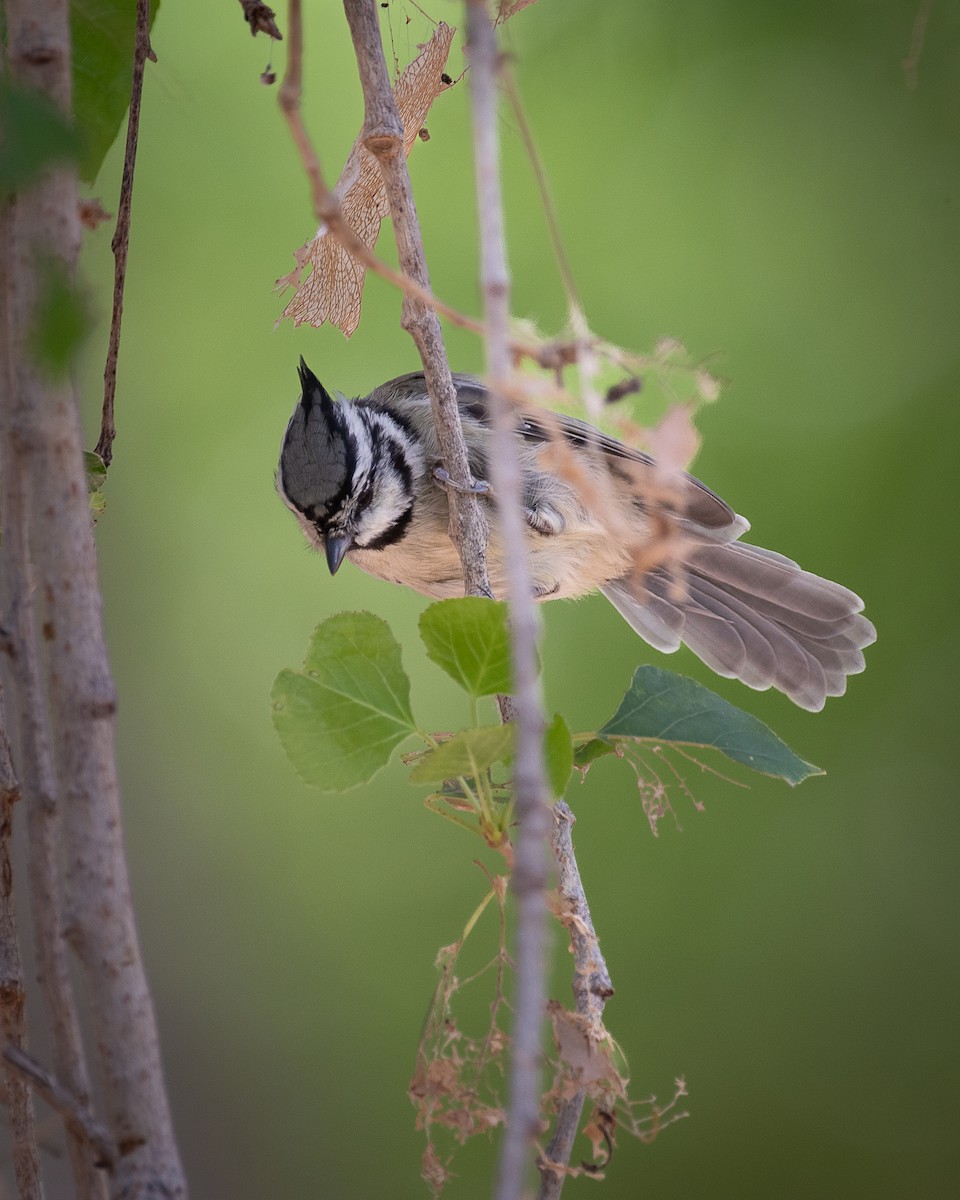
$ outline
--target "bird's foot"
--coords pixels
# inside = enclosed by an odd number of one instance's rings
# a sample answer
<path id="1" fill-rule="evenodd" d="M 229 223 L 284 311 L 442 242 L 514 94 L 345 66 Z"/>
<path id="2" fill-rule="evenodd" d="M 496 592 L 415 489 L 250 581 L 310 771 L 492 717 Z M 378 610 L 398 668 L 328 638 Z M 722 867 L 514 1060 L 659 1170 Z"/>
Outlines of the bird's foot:
<path id="1" fill-rule="evenodd" d="M 444 488 L 451 489 L 463 494 L 482 496 L 490 496 L 492 492 L 490 484 L 485 480 L 472 480 L 468 483 L 462 483 L 453 479 L 444 467 L 438 465 L 433 472 L 434 479 Z"/>

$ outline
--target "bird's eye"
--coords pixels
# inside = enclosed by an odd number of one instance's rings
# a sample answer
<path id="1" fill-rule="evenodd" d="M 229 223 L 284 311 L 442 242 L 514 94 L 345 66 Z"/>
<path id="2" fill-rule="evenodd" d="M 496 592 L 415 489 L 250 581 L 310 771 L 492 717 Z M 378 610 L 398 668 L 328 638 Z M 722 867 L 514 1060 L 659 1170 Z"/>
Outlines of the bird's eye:
<path id="1" fill-rule="evenodd" d="M 357 498 L 356 505 L 357 510 L 362 512 L 369 508 L 373 500 L 374 486 L 372 478 L 365 486 L 359 494 Z"/>
<path id="2" fill-rule="evenodd" d="M 305 519 L 319 527 L 322 525 L 325 519 L 325 512 L 320 506 L 311 504 L 299 509 Z"/>

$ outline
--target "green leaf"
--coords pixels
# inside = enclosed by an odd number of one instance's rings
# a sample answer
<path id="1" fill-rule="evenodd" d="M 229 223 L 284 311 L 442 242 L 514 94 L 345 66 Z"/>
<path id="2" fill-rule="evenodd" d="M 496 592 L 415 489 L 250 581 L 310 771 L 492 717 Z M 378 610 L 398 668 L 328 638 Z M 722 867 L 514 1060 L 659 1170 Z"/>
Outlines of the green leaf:
<path id="1" fill-rule="evenodd" d="M 462 777 L 475 778 L 496 762 L 512 757 L 514 740 L 514 725 L 508 724 L 468 729 L 458 733 L 421 759 L 411 771 L 410 780 L 414 783 L 440 783 L 447 779 Z"/>
<path id="2" fill-rule="evenodd" d="M 107 476 L 107 468 L 101 456 L 93 451 L 83 451 L 84 464 L 88 486 L 92 490 L 99 489 L 105 481 Z"/>
<path id="3" fill-rule="evenodd" d="M 603 737 L 651 740 L 717 749 L 731 759 L 762 773 L 781 778 L 794 785 L 811 775 L 823 773 L 821 769 L 801 759 L 761 721 L 736 707 L 695 681 L 652 666 L 639 667 L 615 715 L 598 731 Z"/>
<path id="4" fill-rule="evenodd" d="M 394 748 L 416 729 L 409 704 L 409 680 L 402 667 L 400 648 L 385 621 L 366 612 L 337 614 L 318 625 L 312 636 L 302 671 L 281 671 L 271 693 L 275 729 L 292 764 L 306 782 L 324 791 L 343 791 L 369 780 L 388 760 Z"/>
<path id="5" fill-rule="evenodd" d="M 67 119 L 47 97 L 4 80 L 0 85 L 0 194 L 12 192 L 29 184 L 48 167 L 54 164 L 76 160 L 80 152 L 79 138 Z"/>
<path id="6" fill-rule="evenodd" d="M 563 798 L 573 766 L 574 759 L 572 738 L 568 727 L 562 715 L 557 713 L 552 723 L 546 730 L 544 740 L 544 754 L 548 781 L 554 798 Z"/>
<path id="7" fill-rule="evenodd" d="M 426 646 L 428 656 L 472 696 L 477 697 L 510 692 L 512 684 L 509 632 L 507 626 L 507 611 L 504 603 L 477 597 L 465 597 L 435 602 L 424 611 L 419 622 L 420 635 Z"/>
<path id="8" fill-rule="evenodd" d="M 74 114 L 84 142 L 79 171 L 83 178 L 92 183 L 117 135 L 129 107 L 132 81 L 137 6 L 134 0 L 71 0 L 71 27 L 73 50 Z M 159 0 L 153 0 L 151 7 L 151 25 L 159 6 Z"/>
<path id="9" fill-rule="evenodd" d="M 101 489 L 106 480 L 107 470 L 102 458 L 93 451 L 84 451 L 84 462 L 89 502 L 92 515 L 95 522 L 103 514 L 106 505 L 106 501 Z"/>
<path id="10" fill-rule="evenodd" d="M 577 768 L 582 770 L 589 767 L 595 760 L 615 752 L 615 748 L 608 742 L 598 737 L 591 737 L 576 747 L 574 753 L 574 764 Z"/>

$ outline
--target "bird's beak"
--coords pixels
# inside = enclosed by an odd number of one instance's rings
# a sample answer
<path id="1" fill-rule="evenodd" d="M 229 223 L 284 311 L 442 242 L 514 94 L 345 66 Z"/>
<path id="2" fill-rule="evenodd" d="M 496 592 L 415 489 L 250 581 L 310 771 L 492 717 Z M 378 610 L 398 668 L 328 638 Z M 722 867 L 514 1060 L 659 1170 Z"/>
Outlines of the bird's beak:
<path id="1" fill-rule="evenodd" d="M 328 533 L 325 539 L 325 549 L 327 562 L 331 575 L 335 575 L 352 544 L 352 540 L 347 536 Z"/>

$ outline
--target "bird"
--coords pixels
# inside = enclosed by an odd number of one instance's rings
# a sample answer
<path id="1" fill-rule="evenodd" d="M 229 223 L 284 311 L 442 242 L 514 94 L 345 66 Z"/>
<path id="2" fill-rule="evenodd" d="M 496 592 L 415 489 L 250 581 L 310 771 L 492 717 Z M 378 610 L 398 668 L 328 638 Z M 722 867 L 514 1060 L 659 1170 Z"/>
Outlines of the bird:
<path id="1" fill-rule="evenodd" d="M 750 524 L 702 482 L 684 472 L 664 473 L 651 456 L 574 417 L 535 409 L 515 412 L 514 432 L 520 468 L 529 566 L 536 600 L 577 598 L 599 590 L 648 644 L 668 654 L 685 644 L 714 672 L 758 690 L 777 689 L 807 711 L 821 711 L 827 697 L 844 694 L 847 676 L 864 671 L 863 649 L 876 640 L 876 629 L 863 614 L 863 601 L 850 589 L 806 571 L 788 557 L 741 541 Z M 299 369 L 301 393 L 282 439 L 275 486 L 311 545 L 324 554 L 332 575 L 346 558 L 367 573 L 439 600 L 464 594 L 461 562 L 450 536 L 446 478 L 424 374 L 415 372 L 392 379 L 360 398 L 332 397 L 301 358 Z M 481 381 L 469 375 L 453 375 L 473 480 L 486 480 L 492 451 L 490 395 Z M 487 560 L 494 597 L 505 597 L 507 584 L 496 497 L 492 492 L 486 502 L 490 531 Z"/>

